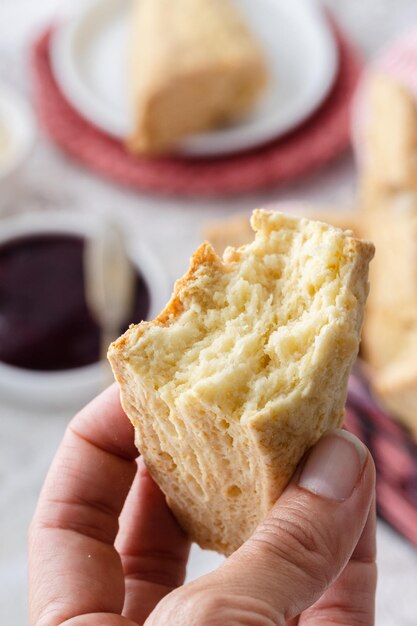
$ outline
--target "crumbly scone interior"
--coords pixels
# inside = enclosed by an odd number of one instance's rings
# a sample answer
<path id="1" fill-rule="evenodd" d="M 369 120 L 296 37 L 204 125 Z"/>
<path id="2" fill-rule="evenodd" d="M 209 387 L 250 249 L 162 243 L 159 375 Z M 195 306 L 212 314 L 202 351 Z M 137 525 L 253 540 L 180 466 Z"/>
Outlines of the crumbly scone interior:
<path id="1" fill-rule="evenodd" d="M 182 406 L 187 406 L 196 399 L 207 408 L 231 422 L 248 422 L 254 414 L 291 393 L 295 388 L 305 385 L 325 328 L 336 319 L 338 302 L 343 288 L 344 273 L 350 270 L 349 258 L 353 253 L 349 246 L 349 240 L 325 225 L 310 222 L 312 228 L 301 227 L 302 222 L 285 218 L 285 229 L 261 230 L 250 248 L 226 252 L 226 265 L 219 260 L 214 271 L 206 274 L 202 265 L 195 275 L 195 289 L 190 285 L 182 297 L 184 311 L 164 326 L 149 327 L 139 339 L 131 358 L 131 365 L 144 382 L 154 386 L 167 406 L 180 412 Z M 356 299 L 351 294 L 352 308 Z"/>

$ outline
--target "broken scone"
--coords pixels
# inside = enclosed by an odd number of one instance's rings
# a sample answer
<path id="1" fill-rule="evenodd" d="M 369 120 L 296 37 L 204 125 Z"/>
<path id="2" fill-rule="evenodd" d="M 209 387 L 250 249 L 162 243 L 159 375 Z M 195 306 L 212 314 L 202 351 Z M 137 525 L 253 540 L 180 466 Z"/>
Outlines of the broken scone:
<path id="1" fill-rule="evenodd" d="M 348 376 L 357 352 L 368 286 L 368 265 L 374 253 L 373 246 L 326 224 L 257 209 L 251 221 L 256 234 L 254 242 L 239 249 L 227 248 L 222 261 L 207 242 L 194 253 L 188 273 L 176 283 L 173 295 L 165 310 L 153 321 L 133 326 L 109 348 L 109 358 L 120 386 L 123 406 L 135 428 L 136 443 L 151 473 L 165 494 L 170 507 L 191 538 L 202 546 L 228 555 L 242 544 L 268 512 L 288 482 L 305 451 L 327 430 L 342 425 Z"/>
<path id="2" fill-rule="evenodd" d="M 255 103 L 263 91 L 267 81 L 267 72 L 263 51 L 250 31 L 233 0 L 133 0 L 132 41 L 130 56 L 130 96 L 134 121 L 128 144 L 130 151 L 140 154 L 160 154 L 171 150 L 183 138 L 192 133 L 206 130 L 234 120 L 247 113 Z"/>

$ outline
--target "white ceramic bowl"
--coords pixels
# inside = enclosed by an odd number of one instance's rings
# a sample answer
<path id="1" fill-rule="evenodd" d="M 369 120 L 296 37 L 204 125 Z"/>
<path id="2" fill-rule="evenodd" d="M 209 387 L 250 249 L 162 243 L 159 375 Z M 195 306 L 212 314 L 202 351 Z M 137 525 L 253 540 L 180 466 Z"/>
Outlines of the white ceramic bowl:
<path id="1" fill-rule="evenodd" d="M 78 408 L 97 394 L 103 386 L 103 367 L 100 363 L 58 372 L 42 372 L 23 369 L 0 362 L 0 395 L 2 399 L 29 406 L 55 409 Z M 17 238 L 39 234 L 72 234 L 88 237 L 94 235 L 100 224 L 100 215 L 92 213 L 43 211 L 38 213 L 29 213 L 0 220 L 0 245 Z M 133 263 L 141 273 L 148 287 L 150 294 L 150 307 L 148 319 L 155 317 L 165 305 L 169 297 L 170 291 L 166 276 L 157 258 L 146 245 L 141 242 L 134 222 L 121 224 L 126 233 L 126 241 L 129 254 Z"/>
<path id="2" fill-rule="evenodd" d="M 5 153 L 0 159 L 0 181 L 3 181 L 16 171 L 25 160 L 29 154 L 34 141 L 35 131 L 35 125 L 33 116 L 27 103 L 15 92 L 10 88 L 2 84 L 0 86 L 0 134 L 4 132 L 6 142 Z"/>

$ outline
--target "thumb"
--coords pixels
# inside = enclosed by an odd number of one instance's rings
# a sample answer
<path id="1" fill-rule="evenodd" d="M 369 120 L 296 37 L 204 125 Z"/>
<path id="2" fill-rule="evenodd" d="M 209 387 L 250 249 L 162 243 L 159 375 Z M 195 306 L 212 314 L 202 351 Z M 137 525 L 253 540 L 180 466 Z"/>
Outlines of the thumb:
<path id="1" fill-rule="evenodd" d="M 280 625 L 298 615 L 313 604 L 339 576 L 349 560 L 362 534 L 373 499 L 375 475 L 373 462 L 367 449 L 357 438 L 343 430 L 335 430 L 323 437 L 309 453 L 303 465 L 264 521 L 258 527 L 250 539 L 216 571 L 173 593 L 162 602 L 155 613 L 156 622 L 149 620 L 149 624 L 186 626 L 197 623 L 214 625 L 233 624 Z"/>

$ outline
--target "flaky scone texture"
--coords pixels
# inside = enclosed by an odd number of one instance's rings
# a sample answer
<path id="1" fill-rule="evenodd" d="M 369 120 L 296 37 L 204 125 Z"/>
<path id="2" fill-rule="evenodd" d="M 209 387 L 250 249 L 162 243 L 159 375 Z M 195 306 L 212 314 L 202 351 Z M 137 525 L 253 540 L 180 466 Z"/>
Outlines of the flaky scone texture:
<path id="1" fill-rule="evenodd" d="M 257 209 L 251 218 L 256 240 L 238 249 L 228 248 L 221 260 L 206 242 L 193 255 L 188 273 L 176 283 L 172 298 L 163 312 L 153 321 L 133 326 L 109 348 L 109 359 L 120 387 L 123 407 L 135 427 L 136 442 L 150 472 L 167 497 L 168 504 L 190 537 L 202 546 L 229 555 L 245 541 L 268 512 L 288 482 L 303 454 L 328 429 L 342 425 L 349 371 L 356 356 L 368 287 L 368 265 L 373 255 L 373 246 L 326 224 Z"/>

